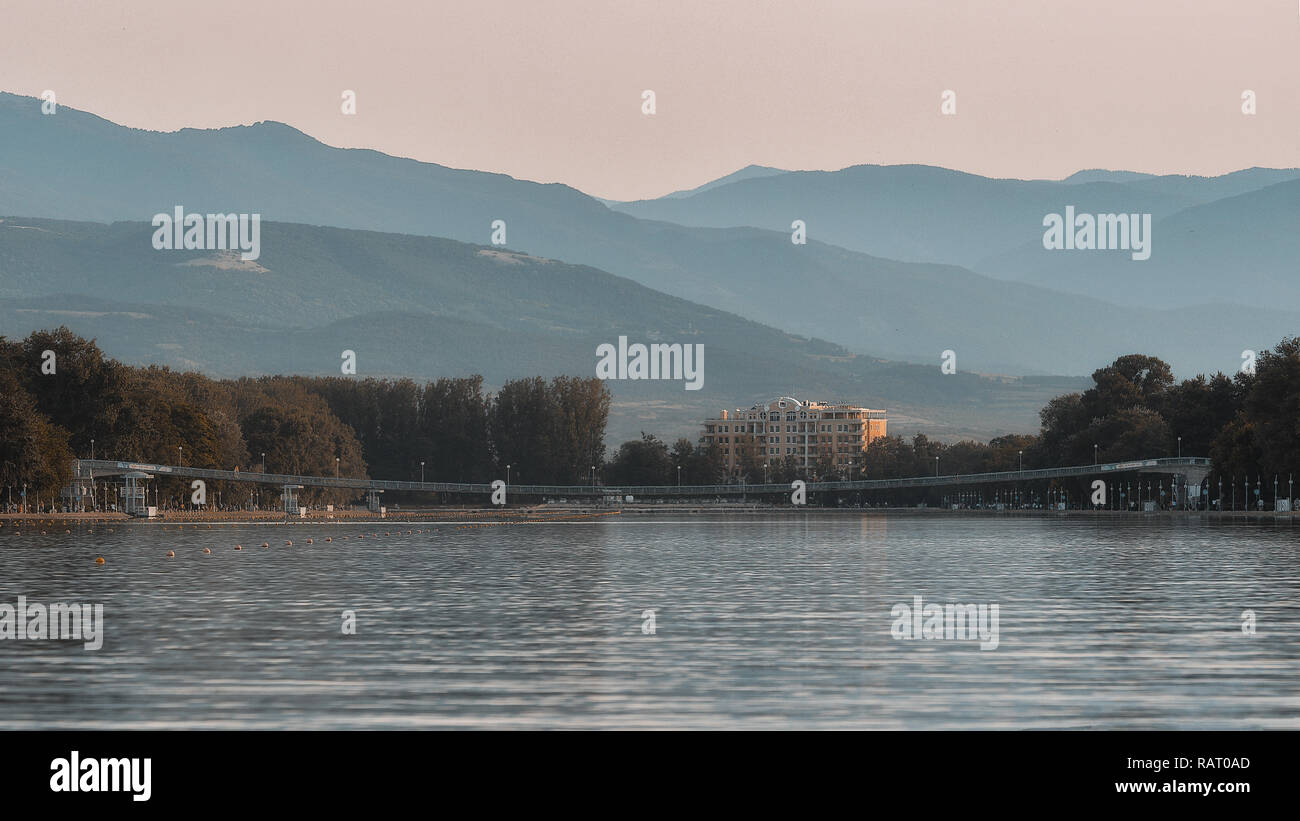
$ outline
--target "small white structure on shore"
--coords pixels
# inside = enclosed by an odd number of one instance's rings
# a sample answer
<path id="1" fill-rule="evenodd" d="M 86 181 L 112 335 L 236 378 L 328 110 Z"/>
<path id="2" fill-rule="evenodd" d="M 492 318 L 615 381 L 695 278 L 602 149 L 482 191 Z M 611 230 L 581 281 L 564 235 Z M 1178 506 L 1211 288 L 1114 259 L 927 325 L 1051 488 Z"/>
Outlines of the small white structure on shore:
<path id="1" fill-rule="evenodd" d="M 305 511 L 300 510 L 295 491 L 303 488 L 303 485 L 293 484 L 286 484 L 282 486 L 282 496 L 284 504 L 284 512 L 289 516 L 297 516 L 301 517 Z"/>

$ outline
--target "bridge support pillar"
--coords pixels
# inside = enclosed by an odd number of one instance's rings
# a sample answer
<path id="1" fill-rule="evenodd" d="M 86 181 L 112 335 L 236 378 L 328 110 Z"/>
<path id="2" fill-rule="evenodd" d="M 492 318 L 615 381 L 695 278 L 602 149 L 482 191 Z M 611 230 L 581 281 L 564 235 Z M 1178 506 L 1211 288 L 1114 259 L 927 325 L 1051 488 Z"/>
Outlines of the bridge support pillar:
<path id="1" fill-rule="evenodd" d="M 1209 472 L 1208 468 L 1190 467 L 1185 470 L 1172 476 L 1178 493 L 1175 497 L 1178 501 L 1179 509 L 1186 509 L 1190 501 L 1188 488 L 1194 485 L 1198 488 Z"/>

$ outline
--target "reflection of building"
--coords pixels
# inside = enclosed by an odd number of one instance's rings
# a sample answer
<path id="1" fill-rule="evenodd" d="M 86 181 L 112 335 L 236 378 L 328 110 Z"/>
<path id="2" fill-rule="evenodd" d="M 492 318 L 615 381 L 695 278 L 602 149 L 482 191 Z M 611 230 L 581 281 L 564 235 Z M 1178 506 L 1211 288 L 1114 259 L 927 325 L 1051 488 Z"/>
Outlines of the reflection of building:
<path id="1" fill-rule="evenodd" d="M 801 467 L 813 467 L 820 461 L 828 462 L 841 471 L 862 463 L 862 452 L 873 441 L 886 435 L 886 412 L 843 403 L 805 402 L 789 397 L 782 397 L 761 405 L 755 405 L 748 410 L 722 411 L 720 417 L 704 420 L 701 441 L 702 445 L 716 444 L 721 451 L 728 475 L 737 474 L 745 463 L 756 465 L 773 464 L 794 456 Z"/>

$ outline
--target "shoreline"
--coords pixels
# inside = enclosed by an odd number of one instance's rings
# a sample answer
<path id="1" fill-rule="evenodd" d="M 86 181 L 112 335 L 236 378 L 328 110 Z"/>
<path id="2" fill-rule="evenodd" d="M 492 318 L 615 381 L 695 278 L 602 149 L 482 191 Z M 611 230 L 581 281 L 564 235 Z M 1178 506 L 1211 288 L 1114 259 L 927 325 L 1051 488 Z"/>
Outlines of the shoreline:
<path id="1" fill-rule="evenodd" d="M 842 517 L 913 517 L 940 516 L 958 518 L 1051 518 L 1207 520 L 1292 520 L 1297 512 L 1255 511 L 1205 511 L 1023 510 L 949 509 L 908 507 L 888 508 L 856 508 L 737 505 L 627 505 L 616 507 L 598 506 L 416 509 L 382 514 L 352 510 L 291 518 L 280 512 L 218 511 L 169 511 L 151 519 L 130 517 L 120 513 L 0 513 L 0 535 L 9 527 L 15 529 L 45 526 L 140 524 L 161 525 L 214 524 L 263 525 L 311 524 L 436 523 L 484 522 L 521 524 L 603 519 L 607 517 L 650 518 L 679 515 L 742 518 L 789 518 L 815 516 Z"/>

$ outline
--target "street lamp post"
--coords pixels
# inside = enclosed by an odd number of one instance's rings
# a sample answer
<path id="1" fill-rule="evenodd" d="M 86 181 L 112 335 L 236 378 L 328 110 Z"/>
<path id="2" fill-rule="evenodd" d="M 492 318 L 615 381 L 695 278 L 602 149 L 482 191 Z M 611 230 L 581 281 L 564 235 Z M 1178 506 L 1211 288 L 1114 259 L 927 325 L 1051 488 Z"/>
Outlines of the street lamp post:
<path id="1" fill-rule="evenodd" d="M 420 463 L 421 471 L 421 484 L 425 483 L 424 482 L 424 475 L 425 461 L 422 460 Z"/>
<path id="2" fill-rule="evenodd" d="M 1177 439 L 1178 447 L 1178 457 L 1181 458 L 1181 441 L 1182 437 L 1178 435 Z"/>
<path id="3" fill-rule="evenodd" d="M 261 459 L 262 463 L 261 467 L 261 471 L 264 475 L 266 472 L 266 456 L 265 452 L 261 452 Z"/>
<path id="4" fill-rule="evenodd" d="M 1098 465 L 1098 445 L 1094 442 L 1094 465 Z"/>
<path id="5" fill-rule="evenodd" d="M 594 489 L 596 485 L 595 470 L 595 466 L 591 466 L 592 487 Z"/>
<path id="6" fill-rule="evenodd" d="M 936 465 L 935 476 L 938 477 L 939 473 L 940 456 L 936 455 L 935 457 Z"/>
<path id="7" fill-rule="evenodd" d="M 507 473 L 507 479 L 506 484 L 509 485 L 511 481 L 511 465 L 507 463 L 506 467 Z"/>
<path id="8" fill-rule="evenodd" d="M 681 472 L 682 468 L 679 464 L 677 467 L 677 483 L 680 488 L 681 486 Z"/>
<path id="9" fill-rule="evenodd" d="M 340 474 L 340 457 L 336 456 L 335 478 L 338 478 Z"/>

